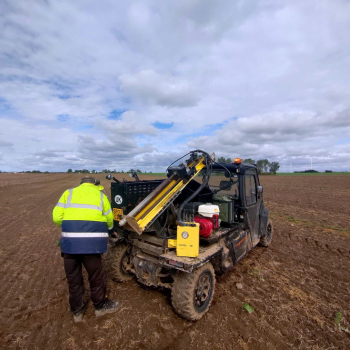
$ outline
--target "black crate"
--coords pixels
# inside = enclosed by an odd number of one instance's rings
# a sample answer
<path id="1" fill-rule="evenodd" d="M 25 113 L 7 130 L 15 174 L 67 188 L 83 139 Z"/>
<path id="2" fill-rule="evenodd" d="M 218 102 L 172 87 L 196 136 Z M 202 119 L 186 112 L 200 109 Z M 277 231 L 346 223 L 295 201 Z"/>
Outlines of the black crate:
<path id="1" fill-rule="evenodd" d="M 123 209 L 123 215 L 127 214 L 132 210 L 149 194 L 165 180 L 160 178 L 160 180 L 138 181 L 133 181 L 120 183 L 112 182 L 111 185 L 111 208 Z"/>

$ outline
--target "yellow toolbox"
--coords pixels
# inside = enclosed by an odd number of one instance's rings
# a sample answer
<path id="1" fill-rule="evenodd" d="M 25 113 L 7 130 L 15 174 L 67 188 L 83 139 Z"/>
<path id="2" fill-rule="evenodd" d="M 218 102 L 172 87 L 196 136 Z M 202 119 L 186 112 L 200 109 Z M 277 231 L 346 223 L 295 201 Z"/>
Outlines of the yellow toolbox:
<path id="1" fill-rule="evenodd" d="M 192 257 L 197 257 L 199 253 L 199 223 L 189 223 L 188 226 L 177 226 L 177 256 Z"/>

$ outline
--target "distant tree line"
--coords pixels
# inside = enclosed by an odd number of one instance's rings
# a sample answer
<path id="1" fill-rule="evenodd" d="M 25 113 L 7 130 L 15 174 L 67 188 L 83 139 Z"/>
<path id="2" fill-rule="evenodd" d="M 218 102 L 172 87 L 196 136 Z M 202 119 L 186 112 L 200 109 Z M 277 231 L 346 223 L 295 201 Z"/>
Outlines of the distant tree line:
<path id="1" fill-rule="evenodd" d="M 311 169 L 307 170 L 301 171 L 294 171 L 294 173 L 319 173 L 319 171 Z M 323 172 L 327 173 L 331 173 L 334 171 L 330 170 L 326 170 Z"/>
<path id="2" fill-rule="evenodd" d="M 43 171 L 43 172 L 39 170 L 35 170 L 29 171 L 30 170 L 26 171 L 22 171 L 22 173 L 50 173 L 47 171 Z"/>
<path id="3" fill-rule="evenodd" d="M 301 171 L 294 171 L 294 173 L 318 173 L 318 171 L 311 169 L 307 170 Z M 328 172 L 330 171 L 325 171 Z"/>
<path id="4" fill-rule="evenodd" d="M 104 169 L 101 171 L 91 170 L 91 171 L 86 169 L 78 170 L 74 170 L 74 172 L 71 168 L 67 170 L 67 173 L 90 173 L 95 174 L 102 173 L 130 173 L 134 172 L 138 173 L 142 173 L 142 171 L 138 169 L 130 169 L 129 171 L 125 172 L 123 171 L 125 170 L 117 171 L 115 168 L 114 170 Z"/>
<path id="5" fill-rule="evenodd" d="M 280 166 L 279 162 L 271 162 L 270 163 L 268 159 L 261 159 L 257 161 L 254 160 L 250 158 L 249 158 L 242 160 L 242 163 L 252 164 L 256 165 L 260 174 L 269 173 L 275 174 L 279 170 Z M 232 163 L 232 159 L 230 158 L 219 157 L 217 161 L 220 163 Z"/>
<path id="6" fill-rule="evenodd" d="M 91 173 L 90 171 L 86 169 L 81 169 L 83 170 L 75 170 L 74 173 Z M 71 173 L 73 172 L 72 169 L 68 169 L 67 173 Z M 94 170 L 91 172 L 95 172 Z"/>

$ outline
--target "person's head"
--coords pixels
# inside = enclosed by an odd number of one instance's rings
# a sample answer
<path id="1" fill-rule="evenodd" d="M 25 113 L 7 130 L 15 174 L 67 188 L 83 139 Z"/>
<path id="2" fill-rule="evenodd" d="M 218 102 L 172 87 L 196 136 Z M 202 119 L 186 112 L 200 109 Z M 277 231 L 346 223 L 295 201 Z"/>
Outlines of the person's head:
<path id="1" fill-rule="evenodd" d="M 80 184 L 86 183 L 90 183 L 96 185 L 96 186 L 100 184 L 100 180 L 92 177 L 93 176 L 86 175 L 88 176 L 84 176 L 81 181 Z"/>

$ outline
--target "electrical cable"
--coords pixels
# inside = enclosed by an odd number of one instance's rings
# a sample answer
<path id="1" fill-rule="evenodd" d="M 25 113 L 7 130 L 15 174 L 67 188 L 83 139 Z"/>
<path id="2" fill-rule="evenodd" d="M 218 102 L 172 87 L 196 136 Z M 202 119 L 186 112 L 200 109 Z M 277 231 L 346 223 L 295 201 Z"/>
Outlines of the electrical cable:
<path id="1" fill-rule="evenodd" d="M 176 162 L 183 158 L 193 152 L 191 151 L 186 154 L 182 156 L 169 165 L 167 169 L 166 170 L 166 174 L 168 170 L 175 162 Z"/>
<path id="2" fill-rule="evenodd" d="M 230 183 L 234 183 L 233 178 L 232 180 L 231 172 L 222 164 L 215 162 L 208 153 L 202 150 L 196 149 L 198 150 L 191 151 L 187 153 L 170 164 L 166 170 L 167 173 L 168 170 L 172 165 L 186 156 L 190 154 L 196 153 L 200 153 L 206 156 L 205 159 L 205 166 L 206 172 L 203 176 L 202 183 L 197 190 L 193 191 L 191 189 L 192 194 L 181 204 L 177 211 L 177 221 L 181 224 L 186 225 L 182 220 L 182 213 L 184 206 L 200 193 L 203 188 L 207 185 L 211 177 L 213 164 L 216 164 L 225 169 L 229 175 Z M 156 235 L 162 238 L 165 230 L 166 224 L 165 224 L 161 231 Z M 229 186 L 227 184 L 213 193 L 216 193 L 225 188 Z M 167 223 L 168 217 L 168 211 L 165 223 Z M 170 236 L 166 237 L 169 238 Z"/>
<path id="3" fill-rule="evenodd" d="M 211 173 L 210 172 L 210 166 L 208 169 L 208 161 L 212 162 L 210 155 L 208 153 L 201 150 L 196 150 L 189 153 L 192 153 L 199 152 L 205 155 L 206 155 L 205 159 L 207 170 L 209 170 L 206 175 L 204 175 L 202 184 L 201 184 L 199 188 L 190 195 L 180 206 L 177 211 L 177 221 L 185 226 L 186 226 L 186 224 L 182 222 L 182 213 L 184 206 L 198 194 L 206 186 L 209 181 Z"/>
<path id="4" fill-rule="evenodd" d="M 156 231 L 157 238 L 158 237 L 162 239 L 166 239 L 170 238 L 170 235 L 165 235 L 167 234 L 163 235 L 163 234 L 165 231 L 166 226 L 167 226 L 169 214 L 168 210 L 166 210 L 166 215 L 164 225 L 159 232 Z"/>

